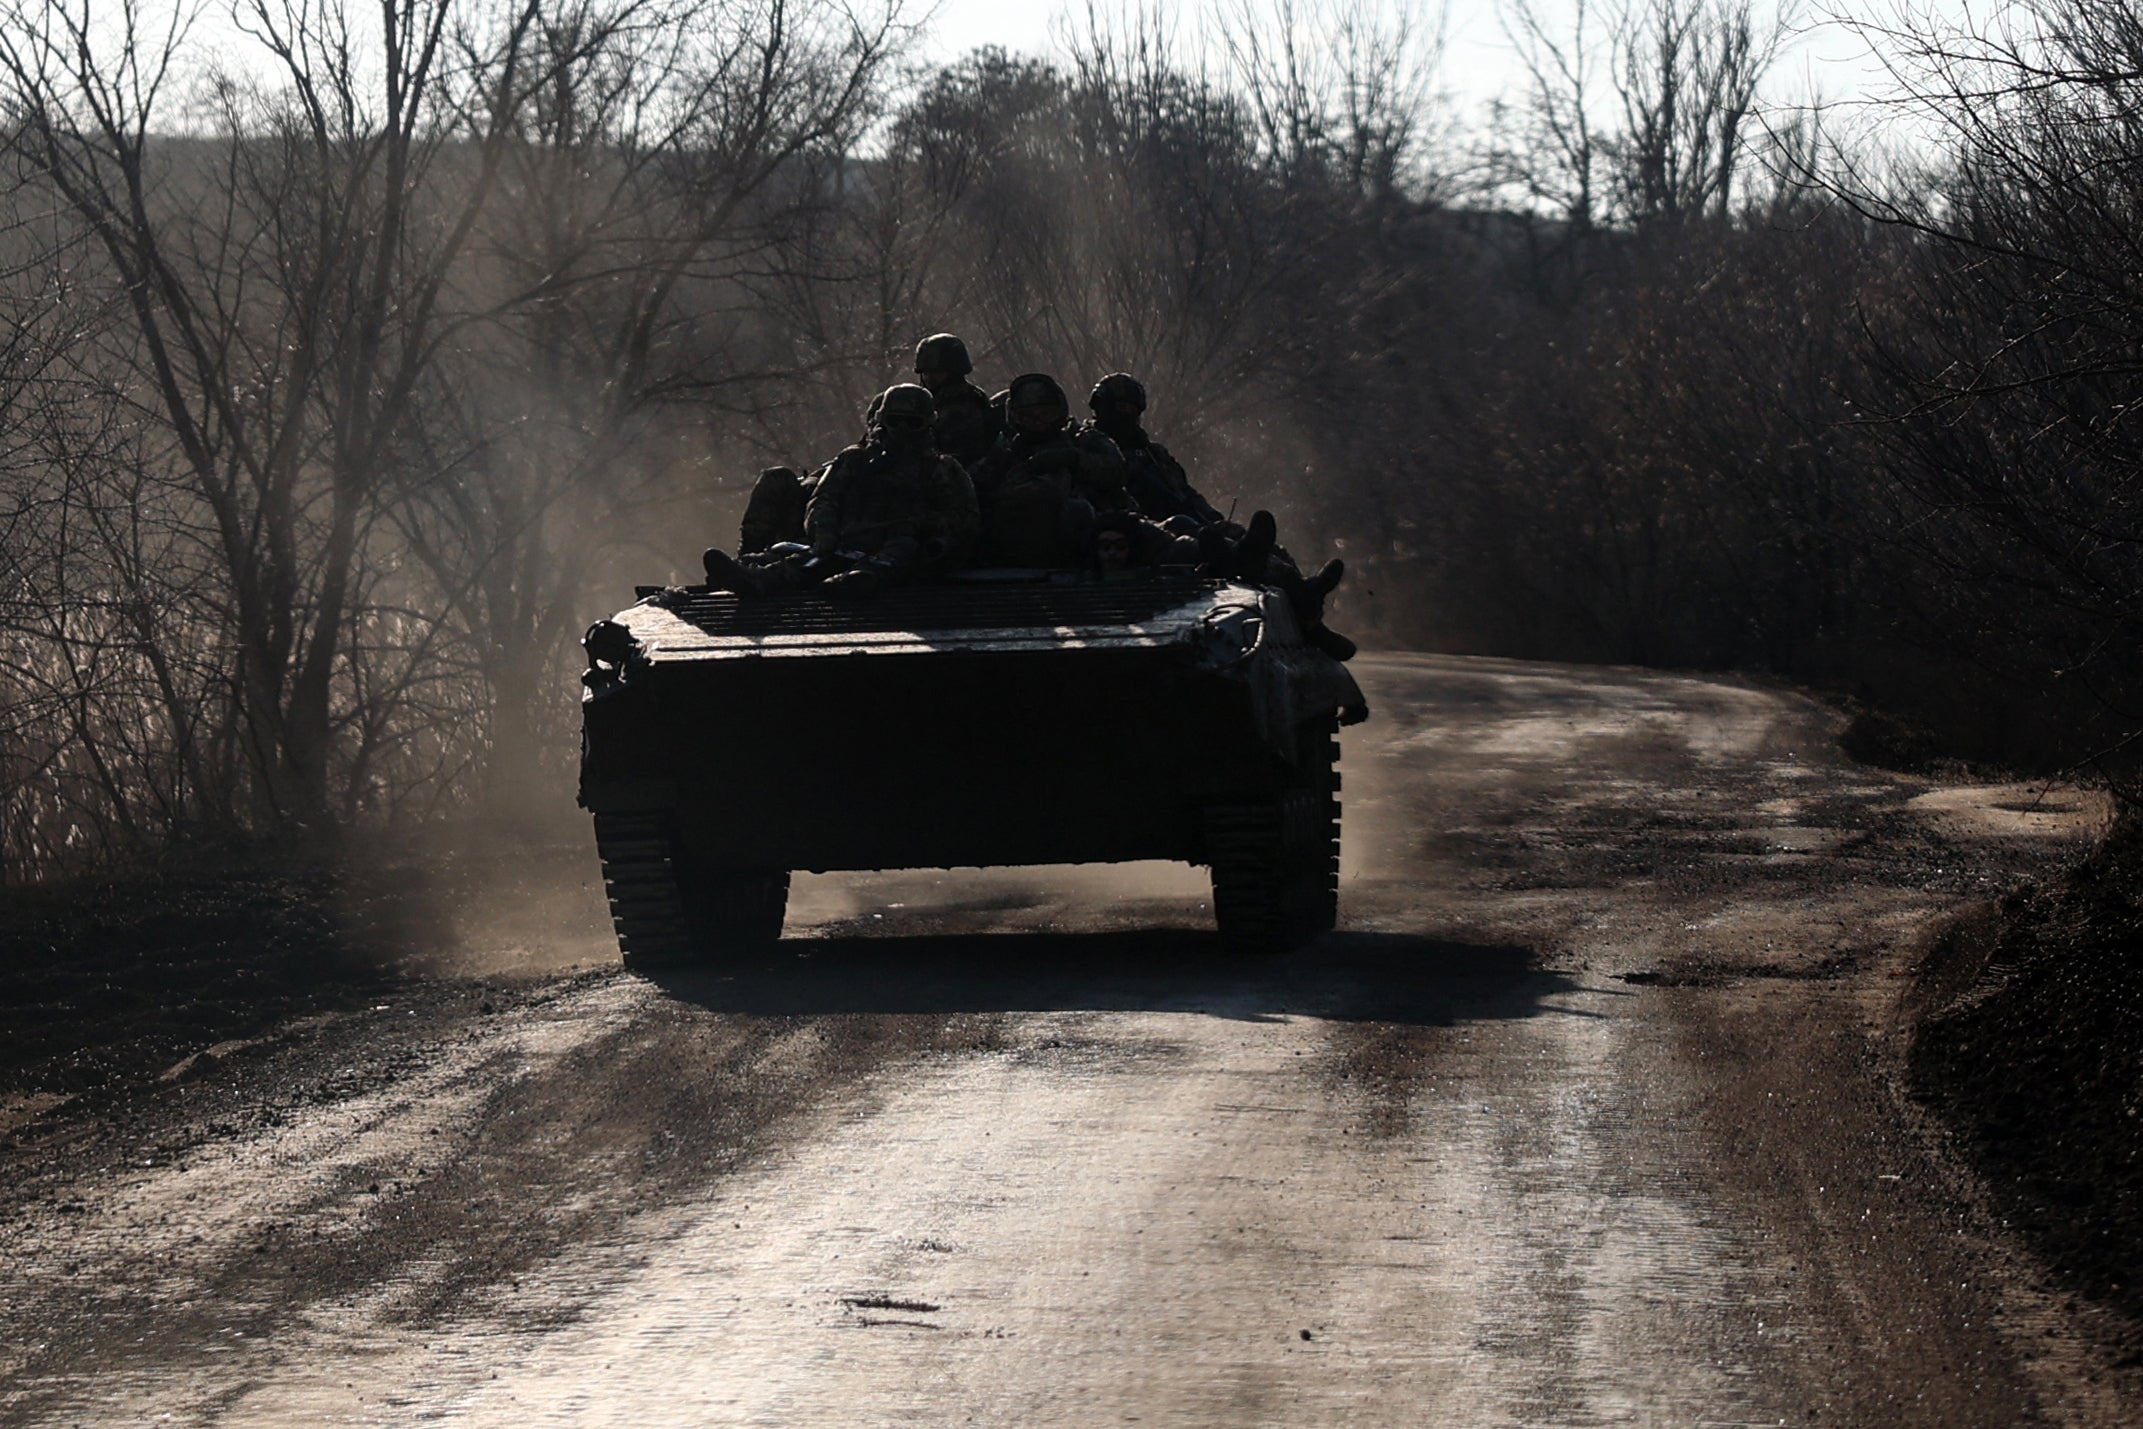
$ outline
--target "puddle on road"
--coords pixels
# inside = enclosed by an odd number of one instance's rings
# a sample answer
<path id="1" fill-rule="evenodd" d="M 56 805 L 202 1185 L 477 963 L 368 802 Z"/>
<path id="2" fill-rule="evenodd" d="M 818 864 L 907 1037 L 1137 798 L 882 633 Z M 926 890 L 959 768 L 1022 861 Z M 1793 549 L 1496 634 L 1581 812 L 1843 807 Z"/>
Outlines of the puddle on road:
<path id="1" fill-rule="evenodd" d="M 2110 824 L 2115 806 L 2108 792 L 2063 784 L 2015 783 L 1937 789 L 1909 800 L 1908 809 L 1962 834 L 2077 839 L 2096 834 Z"/>
<path id="2" fill-rule="evenodd" d="M 797 874 L 793 880 L 785 936 L 796 937 L 833 929 L 845 934 L 1013 932 L 1075 928 L 1083 931 L 1125 927 L 1206 929 L 1211 927 L 1210 886 L 1206 870 L 1179 862 L 1147 861 L 1108 865 L 1052 865 L 1003 868 Z"/>

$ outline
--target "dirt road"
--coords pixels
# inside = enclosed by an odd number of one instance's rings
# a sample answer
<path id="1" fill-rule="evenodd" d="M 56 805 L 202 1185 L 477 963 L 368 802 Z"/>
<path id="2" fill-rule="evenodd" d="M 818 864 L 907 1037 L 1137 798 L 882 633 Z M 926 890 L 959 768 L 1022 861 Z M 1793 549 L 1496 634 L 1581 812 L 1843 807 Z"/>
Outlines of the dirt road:
<path id="1" fill-rule="evenodd" d="M 2089 1312 L 2045 1290 L 1895 1086 L 1915 942 L 1934 916 L 2070 854 L 2098 811 L 2074 792 L 1949 787 L 1851 766 L 1833 748 L 1830 715 L 1795 695 L 1654 674 L 1434 658 L 1361 661 L 1376 721 L 1347 735 L 1344 929 L 1292 957 L 1241 965 L 1214 948 L 1195 871 L 1145 868 L 802 880 L 783 957 L 730 975 L 641 980 L 609 967 L 593 883 L 474 942 L 464 969 L 199 1062 L 99 1117 L 55 1115 L 0 1162 L 0 1424 L 923 1425 L 2106 1425 L 2135 1421 L 2133 1373 L 2103 1364 Z"/>

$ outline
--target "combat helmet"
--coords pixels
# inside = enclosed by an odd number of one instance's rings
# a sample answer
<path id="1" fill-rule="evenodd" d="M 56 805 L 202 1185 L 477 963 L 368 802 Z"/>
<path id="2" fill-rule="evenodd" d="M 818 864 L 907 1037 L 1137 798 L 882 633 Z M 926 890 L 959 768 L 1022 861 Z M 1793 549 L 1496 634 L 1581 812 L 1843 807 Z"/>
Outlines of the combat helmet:
<path id="1" fill-rule="evenodd" d="M 899 384 L 886 389 L 874 402 L 869 421 L 869 439 L 894 452 L 912 454 L 925 451 L 934 446 L 935 400 L 928 390 L 916 384 Z"/>
<path id="2" fill-rule="evenodd" d="M 1051 376 L 1039 372 L 1023 374 L 1014 378 L 1008 386 L 1006 400 L 1008 414 L 1015 414 L 1024 409 L 1043 408 L 1054 408 L 1061 419 L 1068 419 L 1070 413 L 1068 398 L 1061 385 Z"/>
<path id="3" fill-rule="evenodd" d="M 1089 396 L 1089 408 L 1097 413 L 1102 411 L 1105 404 L 1118 403 L 1129 406 L 1142 414 L 1147 408 L 1147 393 L 1142 383 L 1128 373 L 1116 372 L 1105 376 L 1096 383 Z"/>
<path id="4" fill-rule="evenodd" d="M 887 388 L 873 404 L 872 421 L 879 426 L 928 427 L 934 423 L 937 415 L 935 397 L 925 388 L 916 384 L 903 383 Z"/>
<path id="5" fill-rule="evenodd" d="M 965 342 L 956 335 L 941 332 L 925 337 L 916 346 L 914 360 L 914 370 L 919 373 L 931 371 L 944 371 L 959 376 L 965 376 L 974 370 Z"/>

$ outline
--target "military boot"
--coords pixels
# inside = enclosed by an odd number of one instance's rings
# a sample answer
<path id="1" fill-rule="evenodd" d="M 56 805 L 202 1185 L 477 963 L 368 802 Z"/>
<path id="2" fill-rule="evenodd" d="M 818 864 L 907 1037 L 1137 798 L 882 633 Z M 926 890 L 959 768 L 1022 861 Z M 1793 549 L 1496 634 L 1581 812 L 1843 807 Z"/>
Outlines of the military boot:
<path id="1" fill-rule="evenodd" d="M 1320 623 L 1304 628 L 1305 641 L 1339 662 L 1349 661 L 1358 651 L 1358 645 L 1350 638 Z"/>
<path id="2" fill-rule="evenodd" d="M 1235 545 L 1233 557 L 1241 577 L 1255 581 L 1264 581 L 1268 575 L 1267 568 L 1276 545 L 1276 520 L 1269 511 L 1260 509 L 1253 514 L 1244 535 Z"/>
<path id="3" fill-rule="evenodd" d="M 1307 642 L 1336 660 L 1347 661 L 1357 653 L 1358 647 L 1350 638 L 1328 628 L 1324 622 L 1324 602 L 1344 577 L 1344 563 L 1334 558 L 1307 577 L 1290 573 L 1275 581 L 1287 596 Z"/>
<path id="4" fill-rule="evenodd" d="M 708 548 L 702 559 L 710 590 L 732 592 L 740 596 L 755 596 L 768 593 L 770 586 L 765 570 L 747 567 L 721 548 Z"/>
<path id="5" fill-rule="evenodd" d="M 1267 568 L 1276 544 L 1276 524 L 1270 512 L 1261 510 L 1253 515 L 1247 529 L 1239 536 L 1232 538 L 1223 527 L 1208 527 L 1198 533 L 1204 574 L 1261 583 L 1267 580 Z"/>

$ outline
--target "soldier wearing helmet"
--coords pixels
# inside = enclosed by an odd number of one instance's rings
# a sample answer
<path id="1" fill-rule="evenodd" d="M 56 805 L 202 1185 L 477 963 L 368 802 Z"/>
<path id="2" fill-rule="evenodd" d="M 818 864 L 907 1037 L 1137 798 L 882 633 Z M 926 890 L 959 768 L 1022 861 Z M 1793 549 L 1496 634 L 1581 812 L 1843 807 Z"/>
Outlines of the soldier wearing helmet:
<path id="1" fill-rule="evenodd" d="M 1196 537 L 1210 570 L 1272 585 L 1286 594 L 1310 642 L 1341 660 L 1352 658 L 1355 642 L 1323 625 L 1324 604 L 1345 573 L 1342 563 L 1334 559 L 1307 577 L 1286 550 L 1274 544 L 1275 526 L 1269 512 L 1255 512 L 1247 530 L 1226 519 L 1192 485 L 1184 468 L 1163 446 L 1152 441 L 1142 426 L 1148 398 L 1143 384 L 1131 374 L 1116 371 L 1102 378 L 1090 392 L 1089 405 L 1095 416 L 1085 430 L 1107 436 L 1126 456 L 1127 488 L 1141 514 L 1169 531 Z"/>
<path id="2" fill-rule="evenodd" d="M 1084 556 L 1097 512 L 1129 510 L 1122 455 L 1108 438 L 1073 426 L 1063 387 L 1046 374 L 1028 373 L 1014 379 L 1004 395 L 1007 430 L 974 467 L 974 481 L 983 519 L 981 560 L 986 564 L 1031 567 L 1062 567 L 1077 564 Z"/>
<path id="3" fill-rule="evenodd" d="M 817 482 L 804 517 L 804 543 L 775 547 L 768 563 L 748 566 L 716 548 L 705 553 L 709 585 L 749 596 L 822 584 L 831 594 L 857 594 L 927 576 L 965 559 L 974 542 L 979 522 L 974 490 L 960 464 L 935 449 L 935 404 L 928 390 L 904 384 L 887 389 L 874 403 L 865 440 L 838 455 Z"/>
<path id="4" fill-rule="evenodd" d="M 958 460 L 969 468 L 993 447 L 1002 431 L 1002 417 L 993 407 L 989 396 L 968 378 L 974 367 L 963 339 L 949 333 L 936 333 L 921 340 L 915 349 L 914 366 L 917 382 L 933 395 L 937 412 L 935 431 L 938 450 Z"/>
<path id="5" fill-rule="evenodd" d="M 1226 518 L 1193 488 L 1184 467 L 1160 444 L 1152 440 L 1141 425 L 1148 398 L 1143 384 L 1129 373 L 1116 372 L 1103 377 L 1090 392 L 1089 406 L 1094 415 L 1087 428 L 1110 438 L 1125 455 L 1127 489 L 1139 513 L 1185 534 L 1226 524 Z"/>
<path id="6" fill-rule="evenodd" d="M 829 470 L 830 462 L 805 474 L 787 465 L 764 469 L 757 478 L 740 523 L 738 553 L 750 563 L 764 564 L 775 546 L 802 543 L 805 539 L 805 518 L 810 499 Z M 883 393 L 874 394 L 863 417 L 866 436 L 875 424 Z"/>
<path id="7" fill-rule="evenodd" d="M 739 527 L 739 552 L 747 556 L 761 555 L 777 544 L 802 541 L 804 534 L 804 519 L 809 500 L 826 471 L 824 466 L 806 475 L 787 465 L 763 469 L 754 485 Z"/>

